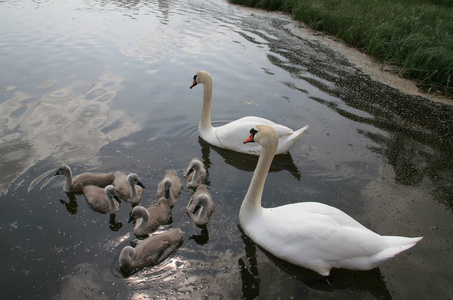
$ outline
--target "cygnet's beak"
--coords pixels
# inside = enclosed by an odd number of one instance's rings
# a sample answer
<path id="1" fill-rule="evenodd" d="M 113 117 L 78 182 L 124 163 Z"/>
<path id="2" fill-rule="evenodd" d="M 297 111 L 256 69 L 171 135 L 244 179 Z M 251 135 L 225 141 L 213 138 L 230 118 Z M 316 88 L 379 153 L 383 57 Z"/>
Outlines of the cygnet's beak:
<path id="1" fill-rule="evenodd" d="M 200 209 L 200 205 L 196 205 L 192 213 L 193 214 L 194 214 Z"/>

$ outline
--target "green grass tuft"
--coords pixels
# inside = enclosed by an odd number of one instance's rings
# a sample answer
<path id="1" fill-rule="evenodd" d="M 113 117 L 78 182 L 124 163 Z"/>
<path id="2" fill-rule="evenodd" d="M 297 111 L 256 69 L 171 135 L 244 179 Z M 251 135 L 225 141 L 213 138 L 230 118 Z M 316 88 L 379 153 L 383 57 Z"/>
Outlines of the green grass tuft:
<path id="1" fill-rule="evenodd" d="M 393 64 L 401 67 L 403 76 L 417 80 L 422 87 L 447 93 L 453 95 L 453 1 L 448 0 L 314 0 L 229 0 L 233 3 L 270 10 L 280 10 L 291 14 L 294 19 L 304 22 L 313 29 L 325 32 L 336 36 L 347 43 L 376 58 L 383 64 Z"/>

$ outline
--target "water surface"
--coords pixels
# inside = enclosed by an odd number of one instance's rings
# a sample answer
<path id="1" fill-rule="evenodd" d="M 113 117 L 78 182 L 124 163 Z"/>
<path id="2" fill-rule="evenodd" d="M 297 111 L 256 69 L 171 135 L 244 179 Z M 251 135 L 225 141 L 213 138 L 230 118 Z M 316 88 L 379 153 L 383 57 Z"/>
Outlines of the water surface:
<path id="1" fill-rule="evenodd" d="M 402 93 L 371 80 L 339 54 L 313 41 L 295 36 L 285 27 L 291 22 L 287 16 L 234 6 L 222 1 L 19 1 L 0 2 L 0 221 L 1 253 L 0 298 L 135 299 L 148 297 L 230 299 L 242 298 L 377 299 L 427 297 L 445 299 L 452 296 L 453 186 L 453 111 L 451 107 Z M 244 235 L 238 224 L 238 213 L 258 158 L 212 147 L 198 137 L 197 128 L 201 109 L 202 87 L 189 90 L 194 73 L 202 69 L 209 71 L 214 81 L 212 120 L 217 125 L 248 115 L 262 116 L 295 129 L 310 124 L 310 129 L 289 153 L 275 158 L 264 191 L 263 206 L 273 206 L 302 201 L 318 201 L 340 208 L 369 228 L 384 235 L 425 236 L 418 245 L 371 271 L 333 270 L 330 285 L 314 272 L 281 261 L 259 248 Z M 180 227 L 184 233 L 184 242 L 176 253 L 157 267 L 147 268 L 125 279 L 117 270 L 118 253 L 133 239 L 132 224 L 127 223 L 130 207 L 123 204 L 119 213 L 112 217 L 92 212 L 82 195 L 67 195 L 61 189 L 64 179 L 53 176 L 60 163 L 69 163 L 74 173 L 118 171 L 138 173 L 147 187 L 142 205 L 146 206 L 156 201 L 157 184 L 167 169 L 184 170 L 193 156 L 202 159 L 208 169 L 208 185 L 215 201 L 215 212 L 206 229 L 196 228 L 184 211 L 193 190 L 185 188 L 168 227 Z"/>

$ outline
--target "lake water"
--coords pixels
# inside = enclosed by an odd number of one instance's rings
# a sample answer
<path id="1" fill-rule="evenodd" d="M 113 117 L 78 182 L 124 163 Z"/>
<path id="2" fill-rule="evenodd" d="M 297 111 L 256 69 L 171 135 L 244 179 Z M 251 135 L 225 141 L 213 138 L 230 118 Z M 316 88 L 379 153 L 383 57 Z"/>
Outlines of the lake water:
<path id="1" fill-rule="evenodd" d="M 287 28 L 291 21 L 287 16 L 234 6 L 224 1 L 37 1 L 0 1 L 0 230 L 1 246 L 0 299 L 45 299 L 137 299 L 160 298 L 197 299 L 411 299 L 418 298 L 447 299 L 453 297 L 453 183 L 453 108 L 417 97 L 408 96 L 374 81 L 359 71 L 342 56 L 316 42 L 293 35 Z M 289 153 L 275 158 L 264 189 L 263 206 L 267 207 L 302 201 L 318 201 L 341 209 L 372 230 L 384 235 L 425 236 L 418 245 L 371 271 L 333 270 L 330 285 L 314 272 L 283 262 L 259 248 L 244 235 L 239 226 L 238 213 L 258 158 L 212 147 L 199 138 L 197 130 L 201 110 L 202 86 L 188 89 L 197 70 L 210 71 L 214 82 L 212 121 L 217 125 L 248 115 L 265 117 L 295 129 L 310 124 L 309 130 Z M 156 267 L 146 268 L 126 278 L 117 271 L 119 252 L 135 238 L 128 220 L 131 207 L 124 204 L 114 218 L 91 211 L 82 195 L 67 195 L 62 190 L 63 178 L 53 176 L 61 162 L 69 164 L 74 173 L 118 171 L 138 173 L 146 187 L 142 205 L 147 206 L 155 202 L 157 184 L 167 169 L 184 170 L 193 156 L 202 159 L 208 170 L 207 182 L 215 203 L 215 213 L 205 230 L 196 227 L 184 212 L 193 190 L 186 188 L 173 211 L 173 221 L 165 227 L 180 227 L 184 233 L 184 243 L 172 256 Z"/>

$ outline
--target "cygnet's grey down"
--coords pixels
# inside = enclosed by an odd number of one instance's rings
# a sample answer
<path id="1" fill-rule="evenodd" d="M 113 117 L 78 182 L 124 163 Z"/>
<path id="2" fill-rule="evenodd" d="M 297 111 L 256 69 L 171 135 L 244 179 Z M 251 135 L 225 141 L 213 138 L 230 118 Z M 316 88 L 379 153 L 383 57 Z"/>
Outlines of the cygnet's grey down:
<path id="1" fill-rule="evenodd" d="M 160 263 L 173 253 L 181 244 L 183 239 L 183 232 L 178 228 L 176 229 L 171 229 L 160 233 L 154 234 L 142 241 L 134 248 L 130 246 L 127 246 L 122 249 L 119 259 L 119 266 L 120 270 L 124 275 L 128 275 L 141 268 L 156 265 Z"/>
<path id="2" fill-rule="evenodd" d="M 135 173 L 131 173 L 127 176 L 121 172 L 115 172 L 115 176 L 113 184 L 117 189 L 120 197 L 123 201 L 136 205 L 141 201 L 145 186 L 143 184 L 140 180 L 139 176 Z"/>
<path id="3" fill-rule="evenodd" d="M 188 186 L 191 187 L 197 187 L 205 181 L 207 174 L 207 172 L 203 163 L 197 158 L 193 158 L 189 164 L 185 176 L 188 182 Z"/>
<path id="4" fill-rule="evenodd" d="M 113 185 L 109 185 L 105 188 L 101 188 L 96 186 L 89 185 L 84 187 L 83 192 L 87 202 L 92 209 L 97 212 L 106 214 L 107 213 L 111 214 L 115 213 L 119 211 L 120 203 L 121 201 L 119 197 L 116 189 Z"/>
<path id="5" fill-rule="evenodd" d="M 205 225 L 209 222 L 209 218 L 210 218 L 214 211 L 214 204 L 211 196 L 206 185 L 200 185 L 196 190 L 189 202 L 186 208 L 186 212 L 190 218 L 194 221 L 195 224 L 201 226 Z"/>
<path id="6" fill-rule="evenodd" d="M 132 209 L 131 215 L 128 222 L 136 221 L 134 228 L 134 232 L 136 236 L 141 237 L 146 236 L 150 233 L 154 232 L 158 229 L 160 225 L 165 225 L 170 221 L 171 215 L 171 210 L 168 199 L 161 197 L 156 204 L 150 205 L 147 209 L 142 206 L 137 206 Z"/>
<path id="7" fill-rule="evenodd" d="M 163 179 L 159 182 L 157 192 L 157 197 L 159 198 L 164 197 L 168 199 L 171 209 L 175 206 L 182 192 L 182 185 L 178 175 L 175 170 L 168 170 L 165 175 Z"/>
<path id="8" fill-rule="evenodd" d="M 81 174 L 73 178 L 71 169 L 68 165 L 62 164 L 56 172 L 55 176 L 59 175 L 63 175 L 65 178 L 65 183 L 63 187 L 63 191 L 67 193 L 82 193 L 85 186 L 90 185 L 98 186 L 103 188 L 113 183 L 115 177 L 113 173 L 91 173 L 89 172 Z"/>

